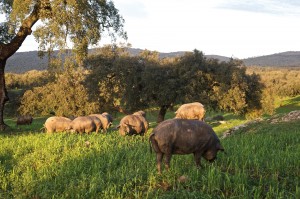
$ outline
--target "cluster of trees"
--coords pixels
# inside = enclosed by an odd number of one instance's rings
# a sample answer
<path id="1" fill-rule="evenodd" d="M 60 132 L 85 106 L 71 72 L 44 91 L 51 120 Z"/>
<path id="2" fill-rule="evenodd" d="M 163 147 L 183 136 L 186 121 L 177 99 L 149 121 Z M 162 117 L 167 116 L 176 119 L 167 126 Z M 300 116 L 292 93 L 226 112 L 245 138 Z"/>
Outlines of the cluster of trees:
<path id="1" fill-rule="evenodd" d="M 263 113 L 273 114 L 275 97 L 295 96 L 300 94 L 300 70 L 296 68 L 286 68 L 240 67 L 241 63 L 237 60 L 232 60 L 228 62 L 221 62 L 203 57 L 202 53 L 196 50 L 192 53 L 188 53 L 181 57 L 158 59 L 158 52 L 143 51 L 137 56 L 130 56 L 125 48 L 114 48 L 110 45 L 100 49 L 85 62 L 85 68 L 78 67 L 75 63 L 69 60 L 64 63 L 57 61 L 53 62 L 51 70 L 47 71 L 32 71 L 22 74 L 6 73 L 7 87 L 11 89 L 20 88 L 29 90 L 23 95 L 19 109 L 20 113 L 30 113 L 36 115 L 47 115 L 51 113 L 68 116 L 89 114 L 93 112 L 109 111 L 130 113 L 139 109 L 155 107 L 161 110 L 157 121 L 162 121 L 164 115 L 167 110 L 177 104 L 194 101 L 200 101 L 209 109 L 229 111 L 251 117 L 255 117 Z"/>
<path id="2" fill-rule="evenodd" d="M 242 62 L 232 59 L 228 62 L 219 62 L 218 60 L 205 58 L 202 52 L 195 50 L 180 57 L 159 59 L 159 52 L 152 52 L 147 50 L 143 51 L 137 56 L 130 56 L 125 48 L 109 46 L 98 49 L 98 52 L 90 56 L 84 64 L 85 68 L 76 66 L 74 62 L 64 62 L 64 70 L 60 69 L 56 76 L 56 80 L 43 86 L 34 88 L 25 92 L 20 109 L 20 113 L 43 114 L 48 114 L 54 111 L 60 115 L 76 115 L 87 114 L 91 111 L 97 112 L 110 111 L 116 111 L 128 113 L 141 109 L 153 107 L 159 108 L 158 122 L 163 121 L 166 111 L 174 105 L 194 101 L 198 101 L 204 104 L 207 109 L 230 111 L 235 113 L 244 115 L 258 110 L 262 110 L 262 93 L 263 86 L 260 82 L 259 76 L 255 74 L 246 74 L 246 69 L 240 66 Z"/>

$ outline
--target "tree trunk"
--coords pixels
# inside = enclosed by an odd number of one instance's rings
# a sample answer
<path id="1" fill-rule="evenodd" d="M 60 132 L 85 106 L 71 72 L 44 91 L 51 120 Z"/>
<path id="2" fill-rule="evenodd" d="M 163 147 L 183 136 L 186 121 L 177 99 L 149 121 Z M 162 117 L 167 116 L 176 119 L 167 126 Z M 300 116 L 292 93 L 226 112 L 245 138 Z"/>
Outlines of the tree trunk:
<path id="1" fill-rule="evenodd" d="M 4 107 L 5 103 L 9 100 L 7 93 L 6 87 L 5 84 L 5 79 L 4 72 L 6 61 L 4 60 L 0 60 L 0 129 L 1 131 L 5 130 L 6 126 L 8 126 L 4 123 L 4 119 L 3 115 L 4 111 Z"/>
<path id="2" fill-rule="evenodd" d="M 34 24 L 39 20 L 39 16 L 40 2 L 38 2 L 34 7 L 31 13 L 28 17 L 24 19 L 19 30 L 9 43 L 5 44 L 0 42 L 0 130 L 3 131 L 6 127 L 7 126 L 4 122 L 4 118 L 3 116 L 5 103 L 9 100 L 7 93 L 5 82 L 5 70 L 6 60 L 14 54 L 20 47 L 28 35 L 30 35 L 32 31 L 31 29 Z"/>
<path id="3" fill-rule="evenodd" d="M 167 110 L 169 107 L 169 105 L 163 105 L 162 107 L 161 105 L 159 112 L 157 120 L 157 123 L 159 123 L 163 121 L 164 121 L 165 115 L 167 111 Z"/>

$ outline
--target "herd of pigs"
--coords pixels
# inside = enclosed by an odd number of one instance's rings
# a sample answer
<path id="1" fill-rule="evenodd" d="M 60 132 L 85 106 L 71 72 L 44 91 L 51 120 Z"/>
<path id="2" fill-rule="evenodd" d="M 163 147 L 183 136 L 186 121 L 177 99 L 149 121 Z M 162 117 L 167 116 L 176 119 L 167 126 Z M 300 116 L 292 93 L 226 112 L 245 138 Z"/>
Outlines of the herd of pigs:
<path id="1" fill-rule="evenodd" d="M 216 159 L 218 151 L 225 151 L 212 127 L 204 122 L 205 108 L 201 103 L 196 102 L 184 104 L 177 109 L 175 118 L 166 120 L 158 124 L 153 130 L 149 137 L 149 142 L 156 154 L 157 168 L 158 172 L 161 173 L 161 164 L 164 157 L 165 157 L 165 167 L 168 171 L 170 167 L 170 161 L 173 154 L 189 154 L 193 153 L 197 168 L 201 166 L 200 161 L 201 157 L 212 163 Z M 106 112 L 101 114 L 94 114 L 86 116 L 80 116 L 72 120 L 68 118 L 55 116 L 48 118 L 45 122 L 44 126 L 47 133 L 61 132 L 86 133 L 96 132 L 97 133 L 100 131 L 107 132 L 107 129 L 112 125 L 113 119 L 111 115 Z M 143 135 L 147 133 L 149 125 L 144 111 L 139 111 L 129 115 L 127 115 L 121 119 L 119 125 L 115 128 L 119 130 L 119 134 L 123 136 L 128 135 Z M 26 124 L 32 124 L 32 116 L 25 115 L 17 118 L 17 125 Z"/>

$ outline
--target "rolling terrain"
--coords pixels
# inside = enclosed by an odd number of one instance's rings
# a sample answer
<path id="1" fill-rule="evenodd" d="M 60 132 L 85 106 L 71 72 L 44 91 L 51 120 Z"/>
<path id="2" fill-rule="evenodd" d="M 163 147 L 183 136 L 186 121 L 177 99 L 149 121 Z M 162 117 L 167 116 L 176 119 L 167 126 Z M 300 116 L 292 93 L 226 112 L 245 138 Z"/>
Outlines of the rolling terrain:
<path id="1" fill-rule="evenodd" d="M 6 68 L 6 72 L 19 73 L 23 73 L 32 70 L 46 70 L 48 65 L 48 58 L 47 56 L 40 58 L 37 51 L 31 51 L 27 52 L 22 52 L 16 53 L 11 57 L 7 61 Z M 281 67 L 300 67 L 300 51 L 289 51 L 287 52 L 277 53 L 275 54 L 262 56 L 243 59 L 242 60 L 246 66 L 258 66 Z M 163 58 L 168 57 L 172 57 L 184 55 L 185 51 L 177 51 L 179 52 L 160 53 L 160 57 Z M 221 61 L 228 61 L 231 57 L 227 57 L 218 55 L 204 55 L 208 58 L 218 59 Z M 130 48 L 129 50 L 132 55 L 137 55 L 143 50 L 141 49 Z M 55 51 L 53 56 L 57 56 L 57 51 Z M 91 49 L 90 52 L 93 53 L 93 49 Z"/>

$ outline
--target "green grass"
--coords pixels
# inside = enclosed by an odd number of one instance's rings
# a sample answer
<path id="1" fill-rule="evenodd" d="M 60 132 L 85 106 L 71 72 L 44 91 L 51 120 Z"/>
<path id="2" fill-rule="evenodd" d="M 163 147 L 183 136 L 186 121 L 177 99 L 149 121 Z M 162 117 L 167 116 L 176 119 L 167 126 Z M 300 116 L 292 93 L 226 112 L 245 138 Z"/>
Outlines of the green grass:
<path id="1" fill-rule="evenodd" d="M 299 167 L 300 163 L 300 124 L 296 122 L 273 124 L 265 123 L 248 127 L 244 132 L 239 132 L 235 135 L 221 141 L 228 154 L 219 154 L 218 160 L 212 164 L 202 161 L 204 168 L 198 170 L 195 166 L 192 155 L 179 156 L 174 154 L 171 164 L 171 168 L 169 172 L 164 171 L 161 176 L 157 175 L 155 164 L 155 155 L 150 153 L 147 136 L 121 137 L 116 131 L 106 135 L 78 135 L 63 133 L 49 135 L 42 133 L 30 133 L 17 135 L 1 136 L 0 157 L 1 164 L 0 169 L 0 198 L 134 198 L 188 198 L 226 198 L 230 197 L 243 198 L 288 198 L 299 198 L 300 190 L 300 171 Z M 178 183 L 177 178 L 184 175 L 190 179 L 185 183 Z"/>
<path id="2" fill-rule="evenodd" d="M 296 96 L 296 97 L 291 98 L 285 97 L 287 98 L 278 99 L 275 104 L 276 104 L 277 110 L 276 108 L 276 113 L 279 114 L 287 113 L 294 110 L 300 110 L 300 96 Z"/>
<path id="3" fill-rule="evenodd" d="M 40 130 L 46 118 L 36 118 L 31 126 L 21 126 L 17 128 L 14 120 L 5 120 L 12 128 L 5 133 L 0 134 L 0 198 L 176 198 L 296 198 L 300 198 L 300 121 L 295 122 L 271 124 L 265 121 L 260 123 L 253 124 L 237 132 L 233 136 L 220 140 L 226 150 L 226 154 L 219 153 L 217 161 L 211 165 L 202 159 L 203 168 L 197 170 L 192 155 L 173 155 L 171 163 L 171 168 L 169 172 L 163 170 L 162 176 L 157 174 L 155 159 L 155 153 L 150 154 L 148 139 L 150 132 L 144 137 L 139 136 L 125 137 L 119 136 L 117 131 L 111 131 L 107 134 L 101 134 L 81 135 L 64 133 L 46 134 Z M 226 124 L 214 125 L 214 129 L 220 134 L 223 130 L 247 121 L 232 115 L 225 115 Z M 183 175 L 189 178 L 186 182 L 181 183 L 176 179 Z M 291 99 L 290 104 L 296 107 L 299 102 Z M 150 114 L 152 128 L 155 117 Z M 172 117 L 172 113 L 167 117 Z"/>

